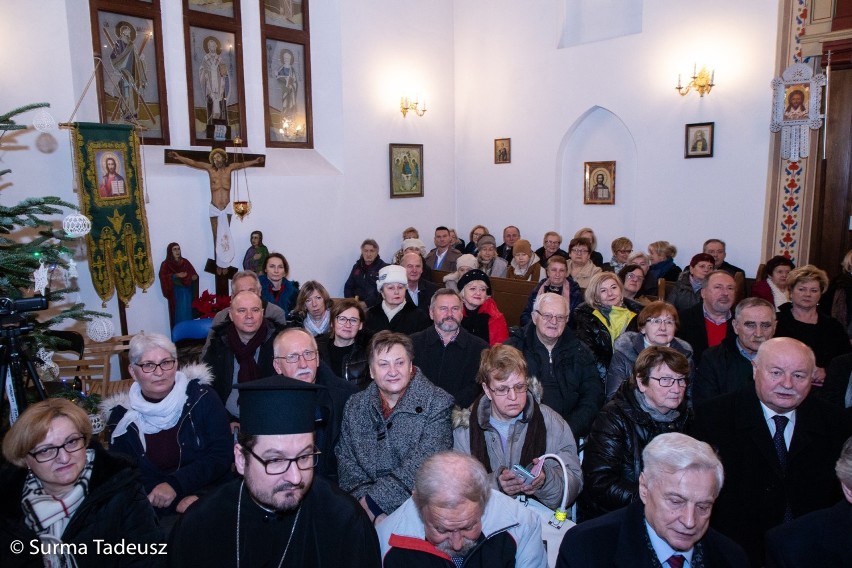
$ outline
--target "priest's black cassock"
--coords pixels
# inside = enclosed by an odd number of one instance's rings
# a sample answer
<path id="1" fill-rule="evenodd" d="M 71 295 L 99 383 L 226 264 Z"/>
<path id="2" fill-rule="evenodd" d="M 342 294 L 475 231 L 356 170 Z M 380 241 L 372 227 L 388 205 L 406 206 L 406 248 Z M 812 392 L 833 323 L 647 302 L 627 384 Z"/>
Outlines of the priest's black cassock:
<path id="1" fill-rule="evenodd" d="M 361 507 L 352 497 L 317 475 L 298 510 L 284 514 L 270 513 L 255 503 L 243 488 L 240 510 L 240 560 L 237 564 L 237 504 L 242 480 L 236 480 L 198 501 L 182 516 L 171 535 L 168 551 L 169 564 L 174 567 L 203 566 L 277 567 L 284 553 L 298 511 L 299 517 L 282 567 L 377 567 L 381 566 L 379 545 L 375 530 Z"/>

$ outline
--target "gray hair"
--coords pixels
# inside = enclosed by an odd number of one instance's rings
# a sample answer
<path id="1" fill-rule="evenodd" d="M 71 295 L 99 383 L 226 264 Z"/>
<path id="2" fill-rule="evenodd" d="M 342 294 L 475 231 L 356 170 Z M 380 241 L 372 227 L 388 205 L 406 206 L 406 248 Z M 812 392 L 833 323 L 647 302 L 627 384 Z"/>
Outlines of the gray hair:
<path id="1" fill-rule="evenodd" d="M 171 357 L 177 358 L 177 352 L 175 344 L 169 338 L 162 334 L 140 332 L 130 339 L 128 356 L 131 364 L 137 364 L 149 350 L 160 348 L 168 352 Z"/>
<path id="2" fill-rule="evenodd" d="M 233 283 L 241 279 L 252 279 L 256 293 L 260 295 L 262 288 L 258 277 L 256 273 L 252 271 L 242 270 L 244 271 L 239 271 L 234 274 L 231 280 L 232 284 L 232 299 L 233 297 Z"/>
<path id="3" fill-rule="evenodd" d="M 437 299 L 442 296 L 453 296 L 457 298 L 462 303 L 462 298 L 458 292 L 449 288 L 443 288 L 436 290 L 430 301 L 430 310 L 435 304 Z"/>
<path id="4" fill-rule="evenodd" d="M 835 467 L 836 474 L 841 483 L 847 487 L 852 489 L 852 437 L 850 437 L 845 442 L 838 460 Z"/>
<path id="5" fill-rule="evenodd" d="M 295 327 L 293 328 L 288 328 L 283 330 L 277 335 L 273 341 L 273 352 L 274 356 L 280 356 L 279 349 L 289 335 L 299 333 L 303 334 L 310 339 L 312 345 L 312 349 L 316 351 L 318 348 L 316 341 L 313 335 L 304 329 Z"/>
<path id="6" fill-rule="evenodd" d="M 416 474 L 412 498 L 422 518 L 422 510 L 429 505 L 444 508 L 454 508 L 466 501 L 477 503 L 484 509 L 490 496 L 490 486 L 487 472 L 482 464 L 470 455 L 454 451 L 444 451 L 433 454 L 422 463 Z"/>
<path id="7" fill-rule="evenodd" d="M 712 471 L 716 480 L 715 494 L 718 495 L 722 488 L 724 480 L 724 471 L 722 463 L 710 445 L 681 433 L 672 432 L 656 436 L 645 448 L 642 453 L 643 471 L 649 486 L 663 474 L 673 474 L 688 470 Z"/>
<path id="8" fill-rule="evenodd" d="M 774 306 L 764 299 L 756 297 L 750 297 L 741 301 L 737 306 L 735 310 L 735 318 L 739 320 L 741 315 L 742 311 L 746 309 L 760 307 L 769 309 L 772 313 L 771 319 L 774 321 L 776 317 Z"/>
<path id="9" fill-rule="evenodd" d="M 533 311 L 539 310 L 540 306 L 547 301 L 559 302 L 560 300 L 564 305 L 567 313 L 570 309 L 570 303 L 568 299 L 561 295 L 550 292 L 546 292 L 538 295 L 535 299 L 533 306 Z"/>

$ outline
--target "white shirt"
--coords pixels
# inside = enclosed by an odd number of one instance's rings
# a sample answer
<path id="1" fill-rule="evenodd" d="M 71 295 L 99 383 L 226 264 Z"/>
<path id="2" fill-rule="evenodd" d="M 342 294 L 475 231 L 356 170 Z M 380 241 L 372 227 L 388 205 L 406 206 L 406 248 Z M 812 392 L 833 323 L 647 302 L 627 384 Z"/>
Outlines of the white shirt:
<path id="1" fill-rule="evenodd" d="M 795 410 L 785 413 L 777 413 L 768 408 L 763 402 L 760 402 L 761 408 L 770 431 L 770 435 L 774 437 L 776 429 L 776 425 L 773 417 L 779 415 L 787 417 L 789 421 L 785 429 L 784 434 L 785 444 L 788 450 L 790 446 L 796 419 L 796 414 Z"/>

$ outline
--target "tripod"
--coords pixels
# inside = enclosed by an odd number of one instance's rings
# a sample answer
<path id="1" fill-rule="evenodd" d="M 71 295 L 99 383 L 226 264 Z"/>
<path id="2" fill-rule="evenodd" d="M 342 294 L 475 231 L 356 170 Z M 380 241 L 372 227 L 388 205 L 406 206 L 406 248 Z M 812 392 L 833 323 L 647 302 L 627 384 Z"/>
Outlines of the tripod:
<path id="1" fill-rule="evenodd" d="M 14 422 L 27 405 L 25 394 L 25 384 L 23 371 L 25 370 L 32 380 L 40 400 L 45 400 L 47 396 L 44 387 L 31 358 L 22 348 L 21 337 L 33 332 L 34 326 L 17 313 L 0 318 L 0 339 L 2 343 L 0 347 L 0 401 L 6 392 L 7 379 L 11 379 L 14 401 L 10 400 L 10 423 Z"/>

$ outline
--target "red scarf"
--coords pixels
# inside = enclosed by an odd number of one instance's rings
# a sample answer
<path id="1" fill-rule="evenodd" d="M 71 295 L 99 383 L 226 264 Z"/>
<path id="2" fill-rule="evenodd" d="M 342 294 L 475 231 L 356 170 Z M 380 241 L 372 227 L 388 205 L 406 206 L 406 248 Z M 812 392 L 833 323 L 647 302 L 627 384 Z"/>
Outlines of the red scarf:
<path id="1" fill-rule="evenodd" d="M 258 330 L 248 343 L 243 343 L 239 336 L 235 326 L 231 325 L 228 330 L 227 339 L 230 347 L 239 366 L 238 377 L 238 383 L 242 383 L 251 381 L 260 378 L 260 370 L 255 359 L 254 355 L 258 348 L 263 344 L 267 334 L 267 322 L 263 320 Z"/>

